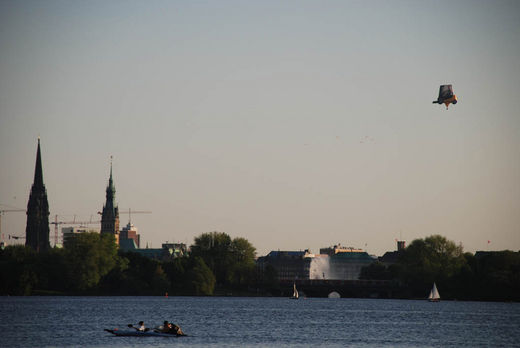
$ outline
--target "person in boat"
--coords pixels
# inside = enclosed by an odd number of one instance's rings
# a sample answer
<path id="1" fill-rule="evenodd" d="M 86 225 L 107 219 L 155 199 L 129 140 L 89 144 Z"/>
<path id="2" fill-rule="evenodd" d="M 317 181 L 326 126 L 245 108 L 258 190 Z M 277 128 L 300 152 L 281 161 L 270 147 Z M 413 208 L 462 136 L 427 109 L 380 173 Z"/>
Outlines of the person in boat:
<path id="1" fill-rule="evenodd" d="M 171 327 L 171 331 L 175 333 L 178 336 L 183 336 L 185 335 L 179 326 L 175 324 L 171 323 L 169 323 L 170 327 Z"/>
<path id="2" fill-rule="evenodd" d="M 169 327 L 170 325 L 168 321 L 164 321 L 163 325 L 160 331 L 163 333 L 170 333 L 170 327 Z"/>
<path id="3" fill-rule="evenodd" d="M 148 331 L 145 327 L 143 321 L 139 321 L 138 326 L 139 327 L 133 327 L 138 331 L 143 332 Z"/>
<path id="4" fill-rule="evenodd" d="M 162 330 L 163 333 L 174 334 L 178 336 L 183 336 L 184 334 L 179 326 L 175 324 L 171 323 L 167 321 L 164 321 L 163 327 Z"/>
<path id="5" fill-rule="evenodd" d="M 143 321 L 140 321 L 137 327 L 132 324 L 128 324 L 128 327 L 131 328 L 135 329 L 135 330 L 144 332 L 150 330 L 147 328 L 145 328 L 144 323 Z"/>

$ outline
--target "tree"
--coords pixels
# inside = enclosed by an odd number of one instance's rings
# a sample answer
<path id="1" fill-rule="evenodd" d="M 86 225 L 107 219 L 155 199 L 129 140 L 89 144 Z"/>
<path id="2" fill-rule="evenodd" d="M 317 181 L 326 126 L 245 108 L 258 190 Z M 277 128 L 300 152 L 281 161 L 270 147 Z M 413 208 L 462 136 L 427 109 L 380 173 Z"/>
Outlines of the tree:
<path id="1" fill-rule="evenodd" d="M 59 294 L 65 292 L 67 283 L 66 274 L 69 266 L 66 261 L 66 250 L 59 248 L 51 248 L 48 252 L 38 254 L 38 261 L 35 268 L 38 275 L 38 290 L 42 291 L 46 293 Z"/>
<path id="2" fill-rule="evenodd" d="M 179 257 L 163 264 L 163 268 L 170 283 L 170 286 L 168 292 L 173 295 L 188 295 L 187 282 L 187 268 L 189 267 L 188 263 L 189 261 L 188 257 Z"/>
<path id="3" fill-rule="evenodd" d="M 248 240 L 243 238 L 236 238 L 232 240 L 230 236 L 225 233 L 219 232 L 212 232 L 210 233 L 205 233 L 195 238 L 195 243 L 191 247 L 191 256 L 201 258 L 213 273 L 219 286 L 243 288 L 253 280 L 255 276 L 255 261 L 256 250 Z"/>
<path id="4" fill-rule="evenodd" d="M 463 249 L 461 245 L 457 245 L 453 242 L 440 235 L 434 235 L 421 239 L 414 240 L 403 252 L 399 257 L 399 261 L 401 273 L 401 279 L 413 292 L 416 297 L 423 294 L 435 281 L 439 287 L 444 289 L 443 293 L 449 295 L 453 287 L 451 280 L 459 273 L 466 263 L 466 260 L 463 254 Z"/>
<path id="5" fill-rule="evenodd" d="M 103 279 L 102 290 L 124 295 L 161 295 L 168 291 L 169 282 L 160 261 L 152 259 L 135 252 L 121 252 L 120 257 L 121 261 L 119 266 L 115 268 L 109 275 Z"/>
<path id="6" fill-rule="evenodd" d="M 212 295 L 214 290 L 215 282 L 215 277 L 202 258 L 198 257 L 191 258 L 191 264 L 186 277 L 188 282 L 187 286 L 190 293 L 197 296 L 202 295 Z"/>
<path id="7" fill-rule="evenodd" d="M 256 249 L 247 239 L 238 237 L 233 239 L 231 243 L 230 250 L 231 256 L 233 261 L 237 263 L 254 264 L 256 253 Z"/>
<path id="8" fill-rule="evenodd" d="M 210 233 L 204 233 L 198 237 L 195 238 L 195 244 L 191 246 L 191 253 L 192 257 L 200 257 L 213 273 L 216 279 L 217 284 L 224 285 L 227 283 L 228 275 L 232 262 L 231 245 L 231 237 L 225 233 L 219 232 L 212 232 Z"/>
<path id="9" fill-rule="evenodd" d="M 520 252 L 506 251 L 484 252 L 479 252 L 475 255 L 473 265 L 473 271 L 475 275 L 475 279 L 473 288 L 476 298 L 486 300 L 494 300 L 498 299 L 506 301 L 520 301 Z"/>
<path id="10" fill-rule="evenodd" d="M 359 279 L 368 280 L 388 280 L 392 279 L 392 275 L 388 268 L 382 263 L 377 260 L 369 265 L 362 268 L 360 274 Z"/>
<path id="11" fill-rule="evenodd" d="M 32 248 L 19 245 L 14 246 L 9 246 L 0 251 L 0 294 L 5 295 L 30 295 L 37 284 L 38 280 L 35 268 L 37 263 L 37 254 Z"/>
<path id="12" fill-rule="evenodd" d="M 116 247 L 114 236 L 109 234 L 88 233 L 74 234 L 69 240 L 66 250 L 66 259 L 68 267 L 67 278 L 68 282 L 67 286 L 69 290 L 82 292 L 93 288 L 97 286 L 101 278 L 110 272 L 117 265 L 117 245 Z"/>
<path id="13" fill-rule="evenodd" d="M 115 267 L 107 274 L 101 278 L 99 285 L 99 290 L 101 294 L 114 295 L 116 294 L 121 295 L 129 295 L 128 290 L 128 279 L 127 272 L 130 263 L 129 259 L 121 255 L 119 255 L 116 261 Z"/>
<path id="14" fill-rule="evenodd" d="M 256 269 L 255 260 L 256 250 L 249 241 L 243 238 L 233 238 L 230 248 L 231 257 L 230 267 L 228 275 L 227 283 L 236 288 L 245 288 L 255 281 L 255 273 Z"/>

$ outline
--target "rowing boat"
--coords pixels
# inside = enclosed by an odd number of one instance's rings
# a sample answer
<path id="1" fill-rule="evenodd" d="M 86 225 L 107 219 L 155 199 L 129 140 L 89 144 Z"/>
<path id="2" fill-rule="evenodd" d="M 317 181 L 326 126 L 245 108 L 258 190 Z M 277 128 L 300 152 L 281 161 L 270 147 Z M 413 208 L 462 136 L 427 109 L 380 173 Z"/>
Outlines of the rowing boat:
<path id="1" fill-rule="evenodd" d="M 179 335 L 160 332 L 150 330 L 150 331 L 125 330 L 111 329 L 104 329 L 104 331 L 106 331 L 116 336 L 120 336 L 149 337 L 175 337 L 179 336 Z"/>

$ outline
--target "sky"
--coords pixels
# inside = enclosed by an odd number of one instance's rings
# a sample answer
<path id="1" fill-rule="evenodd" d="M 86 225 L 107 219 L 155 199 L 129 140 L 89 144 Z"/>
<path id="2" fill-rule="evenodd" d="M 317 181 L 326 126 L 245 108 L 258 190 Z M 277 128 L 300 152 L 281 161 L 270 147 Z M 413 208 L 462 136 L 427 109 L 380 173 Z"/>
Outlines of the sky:
<path id="1" fill-rule="evenodd" d="M 130 217 L 140 232 L 142 246 L 159 247 L 164 241 L 192 244 L 194 237 L 213 230 L 248 239 L 262 256 L 273 250 L 312 250 L 341 243 L 379 256 L 396 248 L 396 238 L 411 242 L 437 233 L 473 252 L 480 250 L 520 250 L 520 2 L 514 1 L 134 1 L 0 1 L 0 209 L 26 208 L 33 179 L 38 136 L 41 140 L 43 172 L 50 208 L 50 220 L 95 220 L 102 209 L 113 155 L 113 175 L 119 211 L 152 211 Z M 26 214 L 7 212 L 2 215 L 2 235 L 25 235 Z M 440 84 L 452 84 L 460 102 L 448 108 L 434 103 Z M 121 214 L 121 226 L 128 224 L 128 214 Z"/>

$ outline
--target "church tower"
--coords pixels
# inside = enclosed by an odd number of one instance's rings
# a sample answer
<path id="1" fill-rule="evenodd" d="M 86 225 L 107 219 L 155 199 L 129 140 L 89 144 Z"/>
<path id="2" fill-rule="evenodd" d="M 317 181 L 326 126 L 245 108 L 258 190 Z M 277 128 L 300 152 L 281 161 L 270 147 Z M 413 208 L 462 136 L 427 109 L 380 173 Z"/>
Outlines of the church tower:
<path id="1" fill-rule="evenodd" d="M 49 236 L 49 208 L 46 190 L 43 180 L 43 176 L 40 147 L 40 139 L 38 138 L 36 161 L 34 180 L 31 190 L 27 208 L 26 245 L 31 247 L 38 252 L 46 251 L 50 249 Z"/>
<path id="2" fill-rule="evenodd" d="M 112 172 L 112 161 L 110 167 L 110 172 L 109 183 L 106 189 L 106 201 L 103 207 L 101 222 L 101 234 L 108 233 L 113 234 L 115 238 L 117 244 L 119 244 L 119 213 L 117 204 L 115 202 L 115 187 L 113 183 Z"/>

